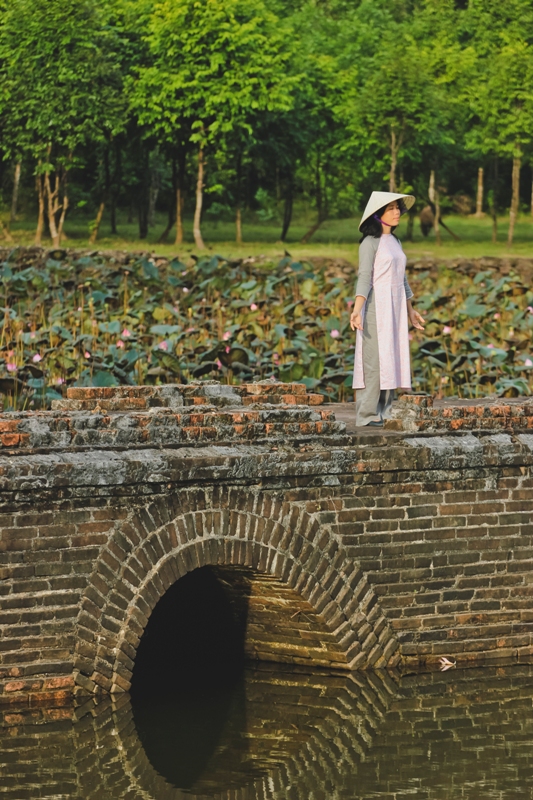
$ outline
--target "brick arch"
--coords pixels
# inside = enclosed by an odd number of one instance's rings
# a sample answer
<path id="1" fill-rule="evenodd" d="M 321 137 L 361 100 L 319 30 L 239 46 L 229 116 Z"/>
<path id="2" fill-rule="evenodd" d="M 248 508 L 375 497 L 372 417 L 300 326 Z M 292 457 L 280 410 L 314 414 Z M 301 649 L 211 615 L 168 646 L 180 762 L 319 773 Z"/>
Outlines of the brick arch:
<path id="1" fill-rule="evenodd" d="M 398 646 L 366 577 L 328 529 L 301 503 L 283 502 L 265 493 L 231 490 L 189 491 L 185 497 L 169 497 L 133 512 L 129 520 L 118 528 L 101 552 L 83 596 L 77 622 L 78 638 L 74 664 L 77 685 L 92 692 L 115 692 L 128 691 L 137 647 L 154 606 L 172 584 L 190 571 L 209 565 L 229 576 L 228 568 L 234 568 L 242 580 L 256 581 L 264 595 L 263 616 L 271 612 L 274 599 L 285 613 L 284 621 L 293 620 L 288 643 L 280 635 L 257 641 L 248 654 L 259 659 L 329 667 L 347 670 L 395 663 Z"/>

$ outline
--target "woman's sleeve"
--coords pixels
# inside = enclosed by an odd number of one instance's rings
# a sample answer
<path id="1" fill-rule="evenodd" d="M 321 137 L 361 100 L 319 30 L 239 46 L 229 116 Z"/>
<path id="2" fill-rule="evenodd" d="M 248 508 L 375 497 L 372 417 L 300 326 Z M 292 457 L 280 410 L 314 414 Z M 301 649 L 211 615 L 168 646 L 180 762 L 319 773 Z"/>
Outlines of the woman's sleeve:
<path id="1" fill-rule="evenodd" d="M 367 298 L 372 287 L 372 280 L 373 266 L 375 257 L 379 243 L 379 238 L 367 236 L 359 246 L 359 260 L 358 275 L 355 295 Z"/>
<path id="2" fill-rule="evenodd" d="M 404 278 L 404 286 L 407 300 L 410 300 L 414 295 L 413 291 L 412 291 L 408 282 L 407 276 L 405 273 Z"/>

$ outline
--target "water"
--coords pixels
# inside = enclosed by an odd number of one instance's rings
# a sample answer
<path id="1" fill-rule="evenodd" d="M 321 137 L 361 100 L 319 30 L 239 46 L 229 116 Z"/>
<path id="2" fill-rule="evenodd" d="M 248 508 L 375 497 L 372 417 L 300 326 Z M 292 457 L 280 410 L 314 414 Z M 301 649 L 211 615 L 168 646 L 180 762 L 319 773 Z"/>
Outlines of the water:
<path id="1" fill-rule="evenodd" d="M 336 677 L 318 674 L 298 674 L 277 668 L 249 670 L 234 684 L 218 690 L 202 688 L 171 697 L 131 701 L 127 696 L 56 709 L 3 710 L 4 723 L 0 733 L 0 798 L 79 798 L 85 800 L 205 800 L 425 800 L 514 800 L 533 797 L 533 667 L 525 665 L 405 676 L 385 672 Z"/>

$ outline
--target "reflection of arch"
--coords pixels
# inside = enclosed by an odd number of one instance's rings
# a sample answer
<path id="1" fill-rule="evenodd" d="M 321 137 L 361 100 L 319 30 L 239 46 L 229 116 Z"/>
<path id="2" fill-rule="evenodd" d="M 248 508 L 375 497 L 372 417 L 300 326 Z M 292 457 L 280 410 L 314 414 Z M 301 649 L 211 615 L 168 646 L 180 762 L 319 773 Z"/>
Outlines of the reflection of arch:
<path id="1" fill-rule="evenodd" d="M 198 490 L 190 491 L 180 507 L 174 498 L 164 498 L 137 513 L 117 531 L 102 550 L 82 600 L 78 622 L 79 642 L 76 653 L 77 683 L 88 690 L 128 691 L 137 647 L 154 605 L 176 580 L 198 567 L 213 565 L 220 571 L 221 578 L 236 587 L 229 567 L 237 567 L 238 580 L 249 580 L 251 597 L 246 646 L 249 656 L 263 660 L 347 669 L 391 663 L 398 646 L 377 603 L 377 599 L 365 576 L 336 540 L 301 503 L 283 502 L 267 494 L 221 489 L 211 494 Z"/>
<path id="2" fill-rule="evenodd" d="M 127 694 L 97 703 L 90 699 L 78 712 L 79 720 L 74 727 L 74 740 L 78 739 L 76 766 L 80 797 L 89 800 L 127 795 L 129 800 L 259 800 L 286 798 L 288 787 L 293 787 L 292 797 L 303 800 L 313 796 L 319 786 L 325 790 L 330 781 L 332 790 L 339 773 L 353 774 L 373 743 L 397 689 L 397 684 L 385 673 L 329 676 L 318 673 L 304 674 L 287 673 L 278 666 L 272 670 L 254 670 L 247 672 L 245 686 L 248 747 L 249 754 L 240 771 L 224 770 L 224 758 L 215 761 L 196 785 L 185 792 L 172 786 L 153 767 L 146 755 L 133 723 L 133 715 Z M 228 751 L 235 745 L 229 733 L 220 744 Z"/>
<path id="3" fill-rule="evenodd" d="M 127 693 L 88 699 L 81 707 L 5 709 L 0 730 L 0 797 L 72 798 L 78 800 L 205 800 L 307 800 L 322 796 L 351 800 L 355 797 L 384 797 L 410 798 L 420 792 L 430 800 L 455 797 L 458 785 L 465 800 L 496 796 L 504 800 L 529 796 L 527 787 L 533 785 L 533 762 L 529 755 L 529 744 L 533 739 L 533 665 L 512 665 L 398 677 L 383 670 L 324 676 L 317 671 L 299 674 L 293 668 L 273 666 L 248 671 L 244 688 L 248 761 L 239 777 L 236 770 L 229 776 L 209 766 L 189 794 L 173 788 L 152 766 L 140 745 Z M 231 748 L 234 740 L 225 732 L 220 743 Z"/>

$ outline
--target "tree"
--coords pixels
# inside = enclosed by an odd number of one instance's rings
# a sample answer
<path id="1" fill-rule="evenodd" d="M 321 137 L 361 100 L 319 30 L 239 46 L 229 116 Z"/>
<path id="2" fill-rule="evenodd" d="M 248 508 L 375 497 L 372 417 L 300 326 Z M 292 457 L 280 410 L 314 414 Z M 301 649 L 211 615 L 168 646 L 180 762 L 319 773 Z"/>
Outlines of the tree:
<path id="1" fill-rule="evenodd" d="M 469 148 L 492 158 L 494 164 L 492 197 L 493 219 L 493 241 L 496 238 L 498 159 L 512 159 L 512 191 L 508 237 L 508 245 L 513 242 L 515 224 L 519 208 L 521 166 L 524 155 L 531 151 L 533 140 L 533 11 L 529 0 L 509 0 L 504 4 L 491 0 L 475 0 L 465 16 L 465 30 L 470 38 L 471 48 L 475 52 L 464 94 L 470 110 L 470 127 L 465 141 Z"/>
<path id="2" fill-rule="evenodd" d="M 40 242 L 46 209 L 50 234 L 55 246 L 60 243 L 69 202 L 68 185 L 69 173 L 75 162 L 77 152 L 82 144 L 112 138 L 123 126 L 125 103 L 121 89 L 121 74 L 116 53 L 116 35 L 107 27 L 103 13 L 94 0 L 12 0 L 3 17 L 0 29 L 0 80 L 2 87 L 0 106 L 4 132 L 4 148 L 8 157 L 20 158 L 20 154 L 27 154 L 37 163 L 36 180 L 39 203 L 39 215 L 36 238 Z"/>
<path id="3" fill-rule="evenodd" d="M 261 0 L 206 0 L 200 3 L 195 0 L 158 0 L 154 5 L 147 38 L 152 65 L 141 67 L 132 88 L 132 100 L 140 124 L 167 142 L 179 143 L 192 142 L 196 145 L 197 159 L 196 201 L 194 220 L 194 240 L 199 249 L 205 248 L 200 228 L 206 165 L 206 151 L 226 137 L 236 137 L 253 128 L 255 118 L 261 112 L 289 108 L 291 104 L 291 81 L 286 74 L 286 65 L 290 56 L 288 31 L 281 26 L 277 18 Z"/>

